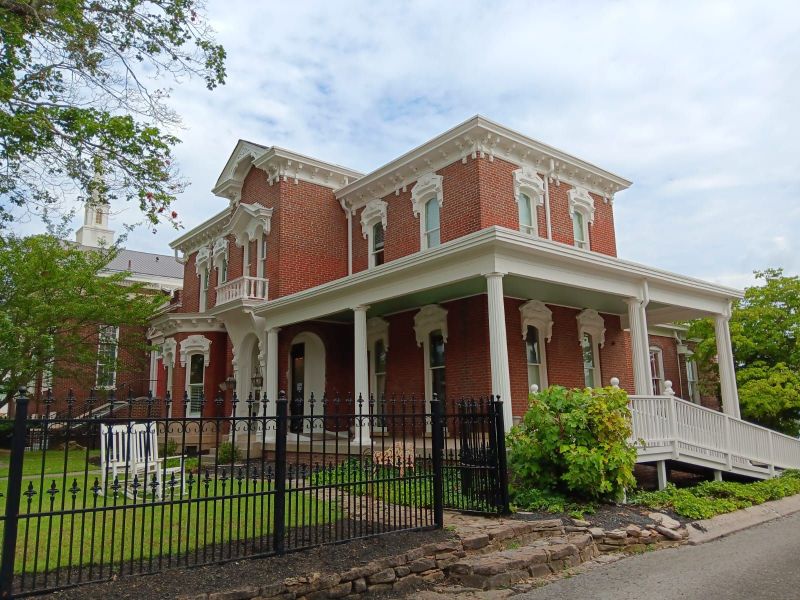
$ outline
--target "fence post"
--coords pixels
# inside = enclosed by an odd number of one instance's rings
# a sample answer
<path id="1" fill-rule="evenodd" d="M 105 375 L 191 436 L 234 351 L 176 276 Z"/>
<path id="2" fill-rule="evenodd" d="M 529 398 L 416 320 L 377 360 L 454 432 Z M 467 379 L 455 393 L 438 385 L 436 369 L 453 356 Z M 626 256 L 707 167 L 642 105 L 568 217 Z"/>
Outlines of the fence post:
<path id="1" fill-rule="evenodd" d="M 432 437 L 433 486 L 433 502 L 434 522 L 437 528 L 443 528 L 444 524 L 443 503 L 444 505 L 443 470 L 443 461 L 444 439 L 443 435 L 444 419 L 443 402 L 439 399 L 437 394 L 433 394 L 431 402 L 431 409 L 432 423 L 431 427 Z"/>
<path id="2" fill-rule="evenodd" d="M 7 481 L 6 502 L 2 556 L 0 560 L 0 598 L 11 598 L 14 569 L 20 504 L 22 487 L 23 462 L 26 438 L 26 428 L 28 401 L 25 388 L 20 388 L 16 404 L 9 468 L 9 476 Z"/>
<path id="3" fill-rule="evenodd" d="M 286 450 L 287 444 L 288 404 L 285 392 L 281 391 L 276 402 L 276 428 L 275 451 L 275 505 L 273 527 L 273 549 L 278 554 L 283 554 L 285 550 L 285 505 L 287 462 Z"/>
<path id="4" fill-rule="evenodd" d="M 510 514 L 510 503 L 508 483 L 507 456 L 506 452 L 505 431 L 503 407 L 503 401 L 499 395 L 495 397 L 494 408 L 494 418 L 497 459 L 497 464 L 499 472 L 498 482 L 499 488 L 499 507 L 502 514 Z"/>

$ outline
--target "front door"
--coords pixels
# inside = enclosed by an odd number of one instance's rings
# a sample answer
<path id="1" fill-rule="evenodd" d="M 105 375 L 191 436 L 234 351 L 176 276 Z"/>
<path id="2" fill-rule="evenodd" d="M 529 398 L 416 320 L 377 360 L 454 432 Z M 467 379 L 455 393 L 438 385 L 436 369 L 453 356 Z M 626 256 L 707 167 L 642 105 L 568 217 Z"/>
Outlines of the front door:
<path id="1" fill-rule="evenodd" d="M 293 433 L 302 433 L 303 429 L 303 421 L 302 417 L 304 408 L 305 394 L 305 343 L 297 343 L 292 346 L 291 351 L 291 392 L 290 413 L 291 417 L 289 430 Z"/>

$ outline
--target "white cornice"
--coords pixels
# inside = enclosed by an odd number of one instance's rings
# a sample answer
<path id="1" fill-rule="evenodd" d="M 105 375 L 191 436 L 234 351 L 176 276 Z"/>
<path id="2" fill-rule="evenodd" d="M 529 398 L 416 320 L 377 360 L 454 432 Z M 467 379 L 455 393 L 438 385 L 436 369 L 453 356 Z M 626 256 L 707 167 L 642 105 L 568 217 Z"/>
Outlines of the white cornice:
<path id="1" fill-rule="evenodd" d="M 256 239 L 259 233 L 267 235 L 271 232 L 271 219 L 274 209 L 265 207 L 259 204 L 239 204 L 231 217 L 229 222 L 226 227 L 227 232 L 233 234 L 237 245 L 242 246 Z"/>
<path id="2" fill-rule="evenodd" d="M 209 332 L 226 331 L 223 322 L 213 316 L 210 316 L 199 313 L 168 313 L 155 318 L 151 325 L 151 330 L 148 334 L 150 338 L 161 335 L 166 336 L 177 333 L 194 332 Z"/>
<path id="3" fill-rule="evenodd" d="M 334 189 L 347 185 L 363 175 L 359 172 L 277 147 L 266 147 L 243 140 L 239 140 L 211 192 L 216 195 L 227 199 L 234 204 L 239 201 L 242 185 L 247 174 L 252 166 L 265 171 L 268 177 L 268 183 L 272 185 L 279 180 L 297 182 L 301 180 Z"/>
<path id="4" fill-rule="evenodd" d="M 399 157 L 393 161 L 336 191 L 337 198 L 346 200 L 351 207 L 359 206 L 369 199 L 403 191 L 424 173 L 438 170 L 460 159 L 464 163 L 477 157 L 493 159 L 498 157 L 520 166 L 527 167 L 546 174 L 554 180 L 584 187 L 610 200 L 615 193 L 630 186 L 631 182 L 608 171 L 479 116 L 470 119 Z"/>
<path id="5" fill-rule="evenodd" d="M 298 303 L 311 303 L 323 297 L 331 298 L 346 294 L 350 290 L 368 290 L 375 289 L 389 279 L 403 279 L 407 270 L 442 261 L 460 261 L 466 252 L 472 255 L 494 245 L 494 252 L 512 252 L 523 253 L 527 262 L 534 261 L 542 264 L 559 263 L 568 271 L 577 267 L 603 273 L 620 281 L 630 282 L 629 288 L 639 288 L 644 280 L 664 286 L 688 297 L 713 298 L 717 303 L 721 300 L 743 297 L 742 291 L 609 256 L 578 249 L 568 245 L 532 237 L 520 232 L 500 227 L 491 227 L 456 239 L 424 252 L 418 252 L 387 263 L 378 268 L 365 270 L 321 285 L 257 305 L 253 309 L 254 314 L 268 318 L 273 311 L 283 310 Z"/>
<path id="6" fill-rule="evenodd" d="M 417 344 L 420 348 L 431 332 L 437 330 L 441 331 L 443 340 L 446 344 L 448 338 L 447 315 L 448 311 L 440 305 L 434 304 L 430 304 L 422 307 L 414 316 L 414 327 Z"/>
<path id="7" fill-rule="evenodd" d="M 576 210 L 583 213 L 586 217 L 589 223 L 593 223 L 595 211 L 594 200 L 585 188 L 577 186 L 569 190 L 568 195 L 569 209 L 570 215 L 574 214 Z"/>
<path id="8" fill-rule="evenodd" d="M 416 181 L 411 193 L 412 209 L 415 216 L 419 217 L 423 210 L 425 203 L 432 198 L 436 198 L 441 208 L 443 201 L 442 185 L 443 177 L 432 172 L 423 175 Z"/>
<path id="9" fill-rule="evenodd" d="M 521 328 L 523 340 L 526 336 L 528 326 L 533 326 L 543 333 L 545 339 L 550 342 L 552 338 L 553 321 L 552 312 L 543 302 L 534 299 L 522 304 L 519 308 L 521 315 Z"/>
<path id="10" fill-rule="evenodd" d="M 210 243 L 222 234 L 228 222 L 231 210 L 227 208 L 189 231 L 170 243 L 170 248 L 189 254 L 203 245 Z"/>
<path id="11" fill-rule="evenodd" d="M 578 326 L 579 343 L 582 343 L 583 333 L 588 333 L 599 345 L 602 348 L 605 342 L 605 334 L 606 330 L 603 317 L 594 309 L 585 309 L 578 314 L 576 318 Z"/>

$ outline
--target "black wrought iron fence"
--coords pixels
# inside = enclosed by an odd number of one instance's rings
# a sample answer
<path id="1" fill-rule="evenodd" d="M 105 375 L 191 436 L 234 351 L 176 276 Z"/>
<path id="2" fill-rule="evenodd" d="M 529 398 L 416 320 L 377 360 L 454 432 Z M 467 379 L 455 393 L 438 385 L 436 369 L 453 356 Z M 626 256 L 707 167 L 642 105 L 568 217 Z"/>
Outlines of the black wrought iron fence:
<path id="1" fill-rule="evenodd" d="M 289 552 L 320 545 L 401 531 L 442 527 L 444 508 L 502 514 L 508 510 L 502 402 L 492 398 L 447 403 L 438 399 L 388 398 L 380 402 L 336 398 L 310 399 L 292 413 L 283 394 L 274 402 L 259 396 L 226 404 L 220 399 L 201 403 L 202 411 L 192 415 L 190 399 L 128 398 L 125 410 L 95 414 L 91 405 L 76 418 L 69 412 L 65 416 L 27 418 L 27 398 L 21 394 L 17 402 L 11 453 L 0 459 L 3 546 L 0 558 L 0 597 L 23 596 L 110 578 Z"/>

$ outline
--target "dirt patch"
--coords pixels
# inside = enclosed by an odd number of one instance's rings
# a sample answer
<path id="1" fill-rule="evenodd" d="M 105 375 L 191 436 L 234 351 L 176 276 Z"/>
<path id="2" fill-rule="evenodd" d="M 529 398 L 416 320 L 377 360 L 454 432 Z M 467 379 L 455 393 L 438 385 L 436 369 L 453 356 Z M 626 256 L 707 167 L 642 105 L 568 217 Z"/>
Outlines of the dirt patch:
<path id="1" fill-rule="evenodd" d="M 655 524 L 646 515 L 654 510 L 637 505 L 601 504 L 596 509 L 595 514 L 585 514 L 583 519 L 604 530 L 611 530 L 632 524 L 642 527 Z M 515 514 L 513 518 L 523 520 L 538 520 L 560 518 L 563 524 L 567 526 L 573 525 L 572 518 L 566 513 L 552 513 L 540 511 L 521 511 Z M 692 520 L 680 516 L 668 510 L 657 511 L 664 513 L 683 524 L 690 522 Z"/>
<path id="2" fill-rule="evenodd" d="M 239 560 L 231 563 L 184 569 L 175 569 L 152 575 L 121 578 L 110 582 L 91 584 L 53 593 L 51 597 L 63 600 L 104 600 L 108 598 L 144 600 L 164 600 L 184 594 L 223 591 L 250 586 L 261 586 L 281 581 L 287 577 L 306 575 L 312 572 L 340 572 L 388 555 L 398 554 L 428 543 L 455 539 L 454 534 L 445 530 L 397 532 L 375 537 L 318 547 L 310 550 L 265 558 Z"/>

